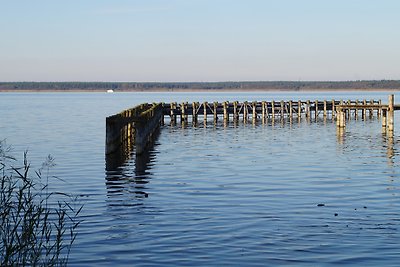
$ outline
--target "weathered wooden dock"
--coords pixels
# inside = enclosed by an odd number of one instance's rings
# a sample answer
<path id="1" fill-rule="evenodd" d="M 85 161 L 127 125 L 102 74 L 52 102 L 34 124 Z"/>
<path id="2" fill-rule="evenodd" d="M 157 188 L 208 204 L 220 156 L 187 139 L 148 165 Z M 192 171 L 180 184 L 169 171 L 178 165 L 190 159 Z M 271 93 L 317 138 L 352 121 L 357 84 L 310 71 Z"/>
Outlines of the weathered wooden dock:
<path id="1" fill-rule="evenodd" d="M 210 119 L 215 123 L 222 119 L 225 123 L 243 121 L 243 123 L 264 123 L 277 120 L 300 120 L 304 118 L 310 121 L 315 121 L 321 118 L 335 120 L 338 128 L 345 128 L 347 120 L 352 118 L 364 120 L 375 116 L 382 119 L 382 126 L 385 131 L 394 132 L 394 111 L 399 110 L 400 106 L 394 105 L 394 95 L 389 95 L 388 104 L 382 104 L 382 100 L 342 100 L 286 101 L 222 102 L 164 103 L 142 104 L 130 109 L 125 110 L 106 119 L 106 155 L 111 154 L 125 146 L 135 144 L 136 154 L 144 153 L 147 144 L 156 130 L 168 120 L 172 125 L 179 122 L 183 124 L 192 123 L 195 127 L 201 119 L 206 124 Z"/>

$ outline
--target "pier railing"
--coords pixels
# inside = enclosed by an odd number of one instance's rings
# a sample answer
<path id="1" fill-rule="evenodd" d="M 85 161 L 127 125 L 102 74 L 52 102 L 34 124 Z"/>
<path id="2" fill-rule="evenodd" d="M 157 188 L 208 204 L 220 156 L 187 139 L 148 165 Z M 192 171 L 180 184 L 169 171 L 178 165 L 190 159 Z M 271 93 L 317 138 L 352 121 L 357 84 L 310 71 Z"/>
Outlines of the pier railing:
<path id="1" fill-rule="evenodd" d="M 394 111 L 400 109 L 400 106 L 394 105 L 394 95 L 389 95 L 388 104 L 382 104 L 382 100 L 351 100 L 345 101 L 341 100 L 287 101 L 219 102 L 206 102 L 162 103 L 151 104 L 145 103 L 106 118 L 106 154 L 111 154 L 123 147 L 134 145 L 136 149 L 136 155 L 144 152 L 147 144 L 153 134 L 164 121 L 164 117 L 169 117 L 171 125 L 179 121 L 183 124 L 191 122 L 196 126 L 200 117 L 206 123 L 210 116 L 215 123 L 219 120 L 237 122 L 241 120 L 245 123 L 250 121 L 254 123 L 259 122 L 265 123 L 279 119 L 283 120 L 287 118 L 291 120 L 305 118 L 309 120 L 316 120 L 320 117 L 336 120 L 338 128 L 344 128 L 347 120 L 351 118 L 358 119 L 364 119 L 375 116 L 382 117 L 382 127 L 392 133 L 394 129 Z"/>

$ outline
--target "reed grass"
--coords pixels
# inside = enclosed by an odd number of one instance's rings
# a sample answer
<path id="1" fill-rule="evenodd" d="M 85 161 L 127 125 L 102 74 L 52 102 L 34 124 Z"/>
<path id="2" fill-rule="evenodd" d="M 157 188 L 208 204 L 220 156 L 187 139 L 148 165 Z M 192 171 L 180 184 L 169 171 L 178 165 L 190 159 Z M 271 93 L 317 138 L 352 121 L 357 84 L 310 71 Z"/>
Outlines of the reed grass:
<path id="1" fill-rule="evenodd" d="M 82 208 L 77 198 L 68 194 L 60 192 L 50 192 L 49 187 L 49 171 L 54 165 L 54 159 L 49 156 L 41 168 L 32 173 L 25 151 L 23 161 L 20 167 L 15 167 L 17 160 L 10 155 L 10 148 L 6 146 L 5 142 L 0 140 L 0 175 L 1 179 L 0 186 L 0 266 L 67 266 L 68 260 L 71 248 L 77 236 L 77 228 L 81 222 L 79 215 Z"/>

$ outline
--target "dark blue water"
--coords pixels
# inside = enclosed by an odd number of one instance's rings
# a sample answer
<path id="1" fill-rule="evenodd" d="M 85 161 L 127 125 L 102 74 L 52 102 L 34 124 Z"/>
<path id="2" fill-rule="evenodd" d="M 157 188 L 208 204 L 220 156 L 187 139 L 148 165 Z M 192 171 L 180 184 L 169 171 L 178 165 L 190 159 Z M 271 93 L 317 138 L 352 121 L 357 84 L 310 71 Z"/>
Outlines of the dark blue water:
<path id="1" fill-rule="evenodd" d="M 286 93 L 127 93 L 123 94 L 79 93 L 28 94 L 0 93 L 0 138 L 14 147 L 14 155 L 20 157 L 26 148 L 33 165 L 39 167 L 49 153 L 55 158 L 57 165 L 52 172 L 66 181 L 53 180 L 51 186 L 57 190 L 82 195 L 84 221 L 79 230 L 78 238 L 72 250 L 70 262 L 72 266 L 193 266 L 215 266 L 226 265 L 241 266 L 304 265 L 309 266 L 342 265 L 397 266 L 400 256 L 399 142 L 396 125 L 400 125 L 399 115 L 395 119 L 395 133 L 393 137 L 382 134 L 380 120 L 350 121 L 344 134 L 337 134 L 335 123 L 330 120 L 314 122 L 300 121 L 262 124 L 214 125 L 210 123 L 198 127 L 164 126 L 149 153 L 141 158 L 133 157 L 113 171 L 105 171 L 104 141 L 105 135 L 105 117 L 143 102 L 252 100 L 379 99 L 386 101 L 388 93 L 357 92 L 353 93 L 294 94 Z"/>

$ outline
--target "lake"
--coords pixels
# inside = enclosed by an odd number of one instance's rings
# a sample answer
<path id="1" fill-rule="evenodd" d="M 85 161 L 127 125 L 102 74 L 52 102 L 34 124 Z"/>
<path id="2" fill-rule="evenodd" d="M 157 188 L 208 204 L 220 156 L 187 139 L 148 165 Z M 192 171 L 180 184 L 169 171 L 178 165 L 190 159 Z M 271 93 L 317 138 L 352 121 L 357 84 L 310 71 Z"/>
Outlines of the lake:
<path id="1" fill-rule="evenodd" d="M 395 132 L 393 138 L 382 133 L 380 120 L 376 118 L 348 122 L 344 135 L 337 135 L 335 123 L 328 119 L 310 123 L 305 120 L 271 124 L 208 124 L 197 127 L 163 126 L 150 152 L 138 160 L 133 156 L 113 171 L 105 171 L 105 117 L 144 102 L 299 100 L 350 99 L 381 99 L 387 103 L 388 92 L 334 92 L 312 93 L 303 92 L 247 93 L 166 93 L 160 93 L 0 93 L 0 137 L 13 147 L 13 155 L 20 159 L 26 149 L 33 168 L 38 169 L 49 153 L 54 157 L 57 164 L 51 172 L 65 181 L 52 180 L 51 189 L 80 195 L 83 204 L 82 223 L 70 256 L 70 266 L 216 266 L 264 266 L 279 265 L 334 266 L 338 265 L 397 266 L 400 261 L 400 187 L 399 141 L 400 113 L 395 115 Z"/>

